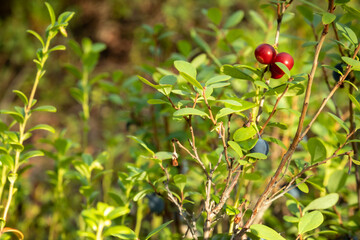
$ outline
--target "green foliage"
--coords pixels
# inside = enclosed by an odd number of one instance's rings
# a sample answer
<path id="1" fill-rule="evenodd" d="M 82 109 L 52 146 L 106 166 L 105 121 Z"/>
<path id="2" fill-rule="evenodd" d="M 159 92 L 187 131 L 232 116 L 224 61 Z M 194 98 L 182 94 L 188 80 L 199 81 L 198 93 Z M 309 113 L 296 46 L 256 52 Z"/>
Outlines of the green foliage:
<path id="1" fill-rule="evenodd" d="M 91 35 L 79 30 L 88 27 L 80 24 L 83 16 L 77 8 L 92 9 L 89 2 L 74 8 L 58 0 L 39 8 L 36 3 L 20 3 L 16 0 L 11 5 L 21 17 L 26 14 L 19 5 L 31 8 L 29 23 L 40 22 L 34 29 L 39 29 L 45 21 L 50 22 L 43 35 L 31 29 L 27 31 L 32 37 L 28 44 L 10 40 L 20 29 L 6 20 L 0 38 L 0 52 L 7 48 L 20 56 L 18 64 L 26 69 L 26 55 L 14 50 L 21 44 L 31 50 L 40 45 L 35 58 L 35 83 L 26 83 L 12 92 L 13 104 L 5 98 L 1 109 L 0 134 L 0 193 L 2 218 L 0 224 L 1 237 L 57 239 L 228 239 L 245 234 L 252 239 L 333 239 L 359 236 L 357 187 L 360 178 L 355 174 L 358 169 L 359 88 L 358 27 L 359 19 L 358 2 L 335 0 L 336 8 L 327 8 L 326 2 L 317 4 L 303 0 L 296 3 L 289 1 L 243 2 L 241 6 L 230 1 L 202 1 L 189 2 L 166 1 L 145 4 L 141 1 L 103 1 L 100 9 L 112 12 L 95 18 Z M 254 49 L 263 42 L 272 43 L 278 52 L 289 52 L 296 61 L 291 71 L 282 63 L 274 63 L 286 73 L 281 79 L 272 79 L 268 66 L 259 65 L 253 55 Z M 261 137 L 271 145 L 268 155 L 251 151 Z M 132 23 L 130 16 L 144 17 L 149 10 L 152 18 L 144 24 Z M 65 12 L 57 16 L 55 9 L 76 9 L 77 21 L 68 26 L 75 12 Z M 8 64 L 16 62 L 11 55 L 4 66 L 4 80 L 18 67 L 7 71 Z M 344 73 L 333 67 L 340 62 L 346 65 Z M 71 38 L 67 43 L 56 37 L 58 33 Z M 337 83 L 330 78 L 333 71 L 341 76 Z M 46 6 L 49 17 L 42 16 Z M 117 39 L 118 30 L 124 38 Z M 320 41 L 323 32 L 326 41 Z M 121 52 L 121 58 L 113 52 Z M 161 18 L 162 23 L 153 24 Z M 130 35 L 127 29 L 135 30 Z"/>

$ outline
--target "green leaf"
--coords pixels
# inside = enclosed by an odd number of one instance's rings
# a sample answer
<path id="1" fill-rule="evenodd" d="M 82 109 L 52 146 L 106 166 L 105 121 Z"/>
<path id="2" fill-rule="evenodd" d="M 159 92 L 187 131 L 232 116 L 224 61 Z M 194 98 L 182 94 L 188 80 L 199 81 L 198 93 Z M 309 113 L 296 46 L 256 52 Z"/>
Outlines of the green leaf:
<path id="1" fill-rule="evenodd" d="M 299 222 L 299 218 L 292 216 L 283 216 L 283 218 L 286 222 L 295 223 Z"/>
<path id="2" fill-rule="evenodd" d="M 327 152 L 325 147 L 321 140 L 317 138 L 310 138 L 307 144 L 309 152 L 311 156 L 311 164 L 324 160 L 326 157 Z"/>
<path id="3" fill-rule="evenodd" d="M 151 237 L 162 230 L 164 228 L 168 225 L 174 221 L 172 220 L 169 221 L 156 228 L 148 234 L 145 238 L 145 240 L 149 239 Z"/>
<path id="4" fill-rule="evenodd" d="M 267 156 L 265 154 L 259 153 L 248 153 L 250 154 L 246 154 L 246 157 L 257 159 L 267 159 Z"/>
<path id="5" fill-rule="evenodd" d="M 177 82 L 177 78 L 173 75 L 166 75 L 159 80 L 159 84 L 162 85 L 166 85 L 167 87 L 163 89 L 162 90 L 164 95 L 169 96 L 173 87 L 176 83 Z"/>
<path id="6" fill-rule="evenodd" d="M 51 25 L 54 26 L 55 24 L 56 19 L 55 18 L 55 14 L 53 9 L 51 5 L 47 2 L 45 2 L 45 4 L 48 10 L 51 20 Z"/>
<path id="7" fill-rule="evenodd" d="M 358 19 L 360 18 L 360 12 L 359 10 L 344 4 L 343 3 L 342 7 L 345 11 L 353 17 L 353 18 Z M 351 0 L 337 0 L 336 2 L 346 3 L 350 1 Z"/>
<path id="8" fill-rule="evenodd" d="M 286 65 L 280 62 L 275 62 L 275 63 L 288 77 L 289 79 L 291 75 L 290 73 L 290 70 L 288 69 Z"/>
<path id="9" fill-rule="evenodd" d="M 163 160 L 172 159 L 173 153 L 171 152 L 159 151 L 161 152 L 157 152 L 155 155 L 157 159 Z"/>
<path id="10" fill-rule="evenodd" d="M 133 200 L 134 201 L 136 202 L 144 198 L 146 195 L 147 194 L 153 191 L 150 189 L 145 189 L 143 190 L 138 192 L 134 195 Z"/>
<path id="11" fill-rule="evenodd" d="M 49 52 L 58 51 L 66 50 L 66 47 L 63 45 L 58 45 L 54 47 L 49 50 Z"/>
<path id="12" fill-rule="evenodd" d="M 182 72 L 180 72 L 180 75 L 192 85 L 197 87 L 198 88 L 202 90 L 203 88 L 199 82 L 197 80 L 186 73 Z"/>
<path id="13" fill-rule="evenodd" d="M 259 26 L 260 26 L 263 31 L 263 32 L 267 32 L 268 31 L 268 27 L 264 20 L 263 20 L 262 16 L 259 15 L 256 11 L 252 10 L 251 9 L 249 13 L 254 23 L 255 23 Z"/>
<path id="14" fill-rule="evenodd" d="M 217 100 L 217 102 L 218 102 L 230 105 L 235 106 L 241 107 L 242 105 L 240 101 L 230 99 L 227 99 L 223 100 Z"/>
<path id="15" fill-rule="evenodd" d="M 215 25 L 219 25 L 221 21 L 222 17 L 222 13 L 220 9 L 216 8 L 211 8 L 207 10 L 207 16 Z"/>
<path id="16" fill-rule="evenodd" d="M 77 79 L 81 79 L 82 77 L 82 73 L 74 66 L 70 64 L 67 64 L 63 67 L 65 67 L 65 69 L 75 76 Z"/>
<path id="17" fill-rule="evenodd" d="M 43 130 L 48 131 L 52 133 L 55 133 L 55 129 L 51 126 L 46 124 L 38 124 L 40 125 L 35 125 L 37 126 L 33 127 L 27 131 L 31 132 L 35 130 Z"/>
<path id="18" fill-rule="evenodd" d="M 13 90 L 13 91 L 22 101 L 25 105 L 28 105 L 28 99 L 25 94 L 18 90 Z"/>
<path id="19" fill-rule="evenodd" d="M 250 173 L 246 173 L 245 172 L 244 177 L 246 180 L 257 181 L 262 179 L 262 177 L 260 173 L 258 172 L 248 172 Z"/>
<path id="20" fill-rule="evenodd" d="M 348 175 L 344 169 L 337 169 L 339 170 L 335 170 L 330 176 L 328 180 L 327 188 L 330 193 L 334 193 L 338 192 L 341 188 L 343 188 L 346 182 Z"/>
<path id="21" fill-rule="evenodd" d="M 239 144 L 233 141 L 228 141 L 229 146 L 238 154 L 241 159 L 243 157 L 243 153 L 241 148 Z"/>
<path id="22" fill-rule="evenodd" d="M 316 210 L 325 209 L 329 208 L 333 206 L 337 203 L 339 199 L 339 195 L 336 193 L 332 193 L 325 196 L 324 197 L 318 198 L 309 203 L 303 210 L 303 212 L 306 212 L 310 210 Z"/>
<path id="23" fill-rule="evenodd" d="M 237 11 L 230 16 L 226 21 L 224 25 L 224 27 L 225 29 L 230 28 L 235 26 L 239 23 L 240 23 L 244 16 L 244 11 L 240 10 L 238 11 Z"/>
<path id="24" fill-rule="evenodd" d="M 180 53 L 184 55 L 186 57 L 188 57 L 191 52 L 192 48 L 191 44 L 187 41 L 185 40 L 181 40 L 177 42 L 177 48 L 179 49 Z"/>
<path id="25" fill-rule="evenodd" d="M 267 226 L 259 224 L 254 224 L 250 226 L 251 231 L 256 235 L 261 238 L 263 238 L 267 240 L 287 240 L 281 236 L 281 235 L 271 228 Z"/>
<path id="26" fill-rule="evenodd" d="M 106 214 L 106 219 L 111 220 L 115 219 L 121 216 L 128 214 L 130 211 L 131 210 L 127 207 L 123 206 L 122 207 L 118 207 L 114 209 L 107 215 Z"/>
<path id="27" fill-rule="evenodd" d="M 220 118 L 236 112 L 238 111 L 230 108 L 222 108 L 216 115 L 215 120 L 221 119 Z"/>
<path id="28" fill-rule="evenodd" d="M 160 104 L 170 104 L 168 102 L 161 99 L 150 99 L 146 102 L 149 104 L 155 104 L 153 105 Z"/>
<path id="29" fill-rule="evenodd" d="M 66 12 L 61 13 L 58 18 L 58 23 L 62 24 L 63 23 L 68 23 L 72 18 L 74 16 L 75 12 L 70 12 L 66 11 Z"/>
<path id="30" fill-rule="evenodd" d="M 92 43 L 91 50 L 92 52 L 99 53 L 104 50 L 106 49 L 106 44 L 102 43 L 94 43 L 93 45 Z"/>
<path id="31" fill-rule="evenodd" d="M 179 61 L 175 61 L 174 64 L 175 68 L 181 73 L 185 73 L 191 77 L 195 79 L 196 79 L 197 72 L 195 67 L 190 63 L 185 61 L 177 60 Z"/>
<path id="32" fill-rule="evenodd" d="M 10 142 L 11 147 L 15 150 L 21 152 L 24 150 L 24 146 L 21 144 L 16 142 L 12 142 L 11 144 Z"/>
<path id="33" fill-rule="evenodd" d="M 265 82 L 261 81 L 254 81 L 254 84 L 259 87 L 266 88 L 264 89 L 269 89 L 269 87 Z"/>
<path id="34" fill-rule="evenodd" d="M 230 65 L 223 65 L 220 70 L 221 70 L 221 72 L 234 78 L 240 79 L 243 80 L 247 80 L 254 81 L 252 77 L 246 73 L 235 67 Z"/>
<path id="35" fill-rule="evenodd" d="M 53 106 L 47 105 L 43 105 L 45 106 L 41 106 L 34 109 L 31 111 L 36 111 L 51 112 L 55 112 L 57 111 L 55 107 Z"/>
<path id="36" fill-rule="evenodd" d="M 0 113 L 3 114 L 9 115 L 14 118 L 15 121 L 19 123 L 23 123 L 24 119 L 23 115 L 18 112 L 6 110 L 0 110 Z"/>
<path id="37" fill-rule="evenodd" d="M 322 11 L 324 10 L 320 7 L 318 5 L 306 0 L 299 0 L 302 2 L 306 4 L 312 8 L 313 9 L 317 9 L 318 11 Z"/>
<path id="38" fill-rule="evenodd" d="M 120 226 L 114 226 L 110 227 L 103 232 L 102 236 L 105 237 L 111 236 L 116 237 L 120 239 L 129 239 L 134 240 L 132 239 L 137 239 L 137 237 L 133 230 L 132 231 L 129 227 L 122 225 L 118 225 Z"/>
<path id="39" fill-rule="evenodd" d="M 14 162 L 13 158 L 9 155 L 5 154 L 0 154 L 0 162 L 4 165 L 8 167 L 9 167 L 9 169 L 13 170 L 14 168 Z"/>
<path id="40" fill-rule="evenodd" d="M 8 154 L 8 150 L 4 147 L 0 146 L 0 154 Z"/>
<path id="41" fill-rule="evenodd" d="M 299 179 L 301 178 L 297 179 L 296 178 L 296 183 L 300 185 L 296 186 L 300 189 L 299 190 L 305 193 L 308 193 L 309 191 L 309 189 L 307 185 L 305 184 L 307 183 L 303 183 L 299 184 L 303 179 Z"/>
<path id="42" fill-rule="evenodd" d="M 136 141 L 137 142 L 143 147 L 153 156 L 156 154 L 142 141 L 142 140 L 134 136 L 132 136 L 128 135 L 128 137 Z"/>
<path id="43" fill-rule="evenodd" d="M 191 36 L 193 39 L 200 47 L 201 48 L 206 52 L 209 53 L 211 52 L 211 48 L 210 47 L 202 38 L 198 36 L 197 32 L 193 29 L 191 29 L 191 33 L 190 31 Z"/>
<path id="44" fill-rule="evenodd" d="M 213 88 L 211 89 L 218 88 L 222 88 L 230 85 L 230 83 L 228 82 L 224 83 L 218 83 L 210 85 L 208 89 Z"/>
<path id="45" fill-rule="evenodd" d="M 39 40 L 43 47 L 45 46 L 44 42 L 42 38 L 39 34 L 34 31 L 30 30 L 27 30 L 27 32 L 31 34 L 37 38 Z"/>
<path id="46" fill-rule="evenodd" d="M 346 126 L 344 121 L 335 115 L 329 112 L 328 113 L 330 116 L 331 117 L 337 122 L 339 123 L 342 128 L 347 132 L 345 133 L 349 133 L 349 128 Z"/>
<path id="47" fill-rule="evenodd" d="M 347 38 L 352 44 L 356 45 L 358 44 L 358 40 L 357 36 L 352 29 L 341 23 L 337 22 L 336 25 L 337 28 L 345 38 Z"/>
<path id="48" fill-rule="evenodd" d="M 310 23 L 313 22 L 313 18 L 314 18 L 312 9 L 305 5 L 300 5 L 295 8 L 303 15 L 305 19 L 307 19 Z"/>
<path id="49" fill-rule="evenodd" d="M 228 216 L 232 216 L 238 214 L 240 211 L 236 208 L 235 208 L 230 205 L 226 204 L 226 213 Z"/>
<path id="50" fill-rule="evenodd" d="M 173 116 L 177 117 L 181 116 L 196 115 L 203 117 L 207 117 L 209 118 L 208 114 L 207 114 L 204 112 L 197 109 L 191 108 L 183 108 L 181 109 L 180 109 L 174 112 Z"/>
<path id="51" fill-rule="evenodd" d="M 355 70 L 360 70 L 360 61 L 352 59 L 353 58 L 345 57 L 341 57 L 344 62 L 353 67 L 351 68 Z"/>
<path id="52" fill-rule="evenodd" d="M 267 137 L 263 139 L 274 143 L 278 145 L 284 149 L 287 150 L 287 148 L 284 143 L 280 140 L 276 138 L 271 137 Z"/>
<path id="53" fill-rule="evenodd" d="M 298 233 L 301 234 L 302 234 L 317 228 L 323 223 L 324 219 L 324 218 L 321 212 L 317 211 L 312 211 L 314 212 L 307 213 L 302 217 L 301 218 L 298 224 Z"/>
<path id="54" fill-rule="evenodd" d="M 244 127 L 235 131 L 233 137 L 235 141 L 243 141 L 252 138 L 257 133 L 255 129 L 256 128 L 250 127 Z"/>
<path id="55" fill-rule="evenodd" d="M 322 21 L 324 25 L 326 25 L 332 23 L 336 18 L 337 17 L 333 14 L 326 12 L 325 11 L 322 15 Z"/>
<path id="56" fill-rule="evenodd" d="M 138 80 L 140 80 L 147 85 L 156 89 L 157 89 L 157 85 L 156 85 L 152 83 L 146 79 L 138 75 L 137 77 L 140 79 Z"/>
<path id="57" fill-rule="evenodd" d="M 360 104 L 354 96 L 350 94 L 348 94 L 348 96 L 352 102 L 356 107 L 360 112 Z"/>
<path id="58" fill-rule="evenodd" d="M 205 84 L 205 86 L 210 86 L 208 85 L 214 84 L 220 82 L 226 81 L 230 79 L 232 77 L 225 75 L 219 75 L 214 77 L 213 77 L 208 80 Z"/>
<path id="59" fill-rule="evenodd" d="M 35 157 L 44 156 L 44 152 L 43 152 L 39 150 L 32 150 L 34 151 L 30 151 L 23 154 L 22 152 L 20 159 L 20 160 L 22 164 L 25 160 L 26 161 L 31 158 Z"/>
<path id="60" fill-rule="evenodd" d="M 187 179 L 186 176 L 182 174 L 179 174 L 174 176 L 174 181 L 175 185 L 179 188 L 182 193 L 184 189 L 186 184 Z"/>

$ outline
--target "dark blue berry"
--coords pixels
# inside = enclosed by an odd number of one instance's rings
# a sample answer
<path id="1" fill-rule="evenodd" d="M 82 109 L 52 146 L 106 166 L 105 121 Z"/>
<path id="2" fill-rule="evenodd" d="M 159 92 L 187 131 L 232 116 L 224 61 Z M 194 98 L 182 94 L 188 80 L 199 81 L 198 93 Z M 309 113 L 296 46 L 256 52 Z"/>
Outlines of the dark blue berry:
<path id="1" fill-rule="evenodd" d="M 250 153 L 261 153 L 265 155 L 267 155 L 269 152 L 269 146 L 267 142 L 261 138 L 260 137 L 254 147 L 250 150 Z"/>
<path id="2" fill-rule="evenodd" d="M 161 197 L 157 196 L 154 192 L 153 194 L 147 195 L 148 201 L 149 199 L 148 204 L 151 212 L 158 214 L 159 214 L 163 211 L 165 206 L 164 201 Z"/>

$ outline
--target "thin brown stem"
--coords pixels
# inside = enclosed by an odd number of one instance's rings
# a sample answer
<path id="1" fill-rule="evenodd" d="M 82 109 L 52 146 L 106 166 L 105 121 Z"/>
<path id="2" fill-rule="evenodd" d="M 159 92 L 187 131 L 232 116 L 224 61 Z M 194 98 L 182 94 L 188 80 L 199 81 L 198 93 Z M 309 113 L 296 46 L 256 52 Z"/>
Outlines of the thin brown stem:
<path id="1" fill-rule="evenodd" d="M 167 169 L 160 164 L 161 167 L 165 174 L 167 180 L 164 182 L 165 188 L 167 192 L 167 196 L 169 200 L 175 204 L 179 211 L 179 213 L 184 219 L 189 228 L 190 231 L 194 239 L 198 239 L 196 233 L 196 227 L 192 221 L 191 222 L 189 214 L 184 210 L 184 209 L 175 196 L 174 196 L 169 188 L 169 183 L 170 177 L 168 172 Z"/>
<path id="2" fill-rule="evenodd" d="M 213 124 L 216 125 L 217 123 L 218 122 L 214 119 L 212 111 L 210 105 L 208 103 L 205 92 L 206 88 L 203 88 L 203 95 L 204 101 L 207 107 L 209 112 L 210 118 Z"/>
<path id="3" fill-rule="evenodd" d="M 265 128 L 270 121 L 271 119 L 274 115 L 277 109 L 277 107 L 280 101 L 284 95 L 285 95 L 289 88 L 289 84 L 288 84 L 285 89 L 283 93 L 278 97 L 275 103 L 272 111 L 267 119 L 259 132 L 259 133 L 261 136 Z M 292 78 L 290 78 L 289 81 L 290 83 L 292 80 Z"/>
<path id="4" fill-rule="evenodd" d="M 203 171 L 207 176 L 207 177 L 209 176 L 205 166 L 201 160 L 198 156 L 197 154 L 192 154 L 186 147 L 181 144 L 179 140 L 175 139 L 172 140 L 182 149 L 186 152 L 200 165 L 203 170 Z"/>
<path id="5" fill-rule="evenodd" d="M 176 110 L 180 109 L 179 108 L 175 106 L 175 105 L 169 96 L 167 96 L 167 98 L 171 104 L 174 109 Z"/>
<path id="6" fill-rule="evenodd" d="M 195 100 L 194 98 L 194 103 L 192 108 L 195 108 L 196 106 L 199 95 L 199 93 L 196 93 Z"/>
<path id="7" fill-rule="evenodd" d="M 242 171 L 242 167 L 240 165 L 239 167 L 235 169 L 236 175 L 232 178 L 231 176 L 232 174 L 230 170 L 228 176 L 226 185 L 222 194 L 219 202 L 214 208 L 212 211 L 211 215 L 211 219 L 213 219 L 220 211 L 223 207 L 230 195 L 230 194 L 237 183 L 240 175 Z"/>

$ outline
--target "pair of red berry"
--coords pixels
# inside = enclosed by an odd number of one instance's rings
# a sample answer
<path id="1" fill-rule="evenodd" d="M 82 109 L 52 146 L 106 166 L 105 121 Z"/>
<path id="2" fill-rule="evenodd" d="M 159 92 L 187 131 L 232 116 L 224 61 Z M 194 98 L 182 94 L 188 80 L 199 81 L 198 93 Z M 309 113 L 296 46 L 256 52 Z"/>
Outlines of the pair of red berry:
<path id="1" fill-rule="evenodd" d="M 263 64 L 270 64 L 269 71 L 270 69 L 271 74 L 271 78 L 278 79 L 282 77 L 285 73 L 282 71 L 280 67 L 275 64 L 277 62 L 283 63 L 290 71 L 294 64 L 294 61 L 291 55 L 285 52 L 282 52 L 277 54 L 275 50 L 271 45 L 267 44 L 260 44 L 255 50 L 255 56 L 258 62 L 262 63 Z"/>

